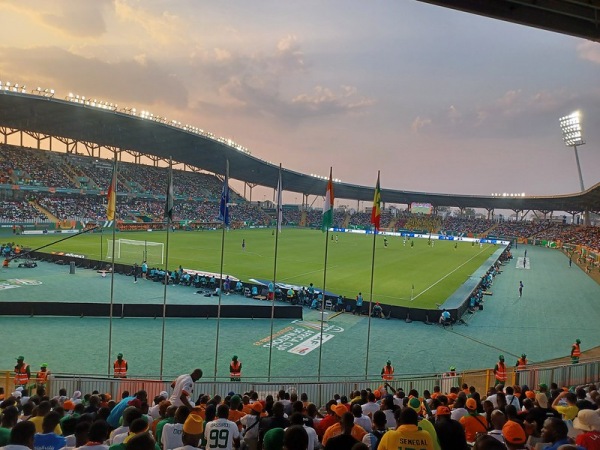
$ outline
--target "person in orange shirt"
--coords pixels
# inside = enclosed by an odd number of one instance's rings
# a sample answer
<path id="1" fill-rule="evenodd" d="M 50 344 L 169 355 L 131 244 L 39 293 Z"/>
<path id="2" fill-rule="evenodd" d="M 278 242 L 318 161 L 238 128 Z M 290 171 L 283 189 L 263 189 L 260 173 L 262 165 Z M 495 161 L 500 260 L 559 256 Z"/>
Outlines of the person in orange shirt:
<path id="1" fill-rule="evenodd" d="M 322 441 L 322 445 L 326 447 L 326 444 L 329 439 L 342 434 L 343 430 L 340 422 L 343 415 L 346 414 L 350 414 L 352 417 L 352 421 L 354 421 L 354 418 L 344 405 L 340 404 L 331 407 L 332 411 L 335 413 L 336 419 L 336 423 L 328 427 L 323 437 Z M 362 442 L 363 437 L 367 434 L 366 430 L 359 425 L 354 424 L 350 433 L 352 437 L 353 437 L 359 441 Z"/>
<path id="2" fill-rule="evenodd" d="M 241 403 L 241 398 L 237 395 L 233 395 L 230 400 L 230 405 L 228 419 L 229 420 L 237 424 L 239 431 L 243 430 L 242 429 L 242 425 L 240 421 L 241 418 L 247 414 L 240 409 Z"/>
<path id="3" fill-rule="evenodd" d="M 475 442 L 478 433 L 488 433 L 489 424 L 486 417 L 481 415 L 477 411 L 477 402 L 472 397 L 466 400 L 466 405 L 469 415 L 461 417 L 460 422 L 465 430 L 465 435 L 467 442 Z"/>

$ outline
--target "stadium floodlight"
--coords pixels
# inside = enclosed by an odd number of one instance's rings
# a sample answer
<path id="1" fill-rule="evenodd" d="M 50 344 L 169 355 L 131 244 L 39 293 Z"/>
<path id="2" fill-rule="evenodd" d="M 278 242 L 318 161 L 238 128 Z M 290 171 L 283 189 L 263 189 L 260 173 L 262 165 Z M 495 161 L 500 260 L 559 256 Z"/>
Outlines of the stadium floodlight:
<path id="1" fill-rule="evenodd" d="M 581 191 L 585 191 L 582 175 L 578 154 L 577 146 L 584 144 L 581 123 L 581 115 L 580 111 L 576 111 L 568 115 L 560 118 L 559 120 L 564 142 L 567 147 L 573 147 L 576 159 Z"/>

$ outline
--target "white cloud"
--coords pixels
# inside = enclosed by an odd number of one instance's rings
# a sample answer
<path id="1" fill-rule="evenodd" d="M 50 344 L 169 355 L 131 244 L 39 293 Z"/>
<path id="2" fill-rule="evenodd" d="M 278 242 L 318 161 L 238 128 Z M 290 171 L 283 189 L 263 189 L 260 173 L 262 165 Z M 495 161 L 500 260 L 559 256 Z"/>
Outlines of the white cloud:
<path id="1" fill-rule="evenodd" d="M 593 42 L 589 41 L 584 41 L 579 43 L 577 47 L 577 54 L 581 59 L 595 63 L 600 65 L 600 43 Z"/>

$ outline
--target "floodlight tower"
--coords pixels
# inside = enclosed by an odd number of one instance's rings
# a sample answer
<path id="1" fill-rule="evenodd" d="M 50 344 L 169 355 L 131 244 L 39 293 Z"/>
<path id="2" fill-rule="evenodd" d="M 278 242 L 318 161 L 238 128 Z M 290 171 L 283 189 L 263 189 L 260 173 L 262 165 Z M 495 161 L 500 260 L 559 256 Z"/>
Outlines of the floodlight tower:
<path id="1" fill-rule="evenodd" d="M 569 147 L 573 147 L 576 159 L 581 191 L 585 191 L 582 175 L 578 154 L 577 146 L 585 144 L 583 140 L 581 125 L 580 120 L 581 115 L 580 111 L 576 111 L 559 119 L 565 145 Z"/>

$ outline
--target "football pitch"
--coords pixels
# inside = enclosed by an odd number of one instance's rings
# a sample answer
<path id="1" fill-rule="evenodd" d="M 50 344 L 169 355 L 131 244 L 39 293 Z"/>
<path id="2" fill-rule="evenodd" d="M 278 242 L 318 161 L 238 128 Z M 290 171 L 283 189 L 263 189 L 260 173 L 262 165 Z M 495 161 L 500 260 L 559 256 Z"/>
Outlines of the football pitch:
<path id="1" fill-rule="evenodd" d="M 431 247 L 426 239 L 414 239 L 406 242 L 400 237 L 388 237 L 388 247 L 384 246 L 383 236 L 377 236 L 375 246 L 373 300 L 392 305 L 431 309 L 442 303 L 480 267 L 498 247 L 485 243 L 482 248 L 469 242 L 442 241 L 435 241 Z M 325 290 L 352 299 L 361 291 L 364 298 L 369 300 L 373 257 L 373 235 L 345 233 L 329 233 Z M 282 230 L 277 243 L 276 281 L 299 286 L 307 286 L 312 282 L 318 289 L 323 288 L 326 234 L 321 231 L 291 228 Z M 223 272 L 245 281 L 252 279 L 273 279 L 275 267 L 275 237 L 271 229 L 245 229 L 226 231 L 224 241 Z M 169 234 L 168 264 L 171 271 L 178 267 L 220 273 L 222 230 L 210 231 L 177 231 Z M 112 233 L 106 229 L 101 233 L 80 235 L 44 248 L 43 252 L 70 252 L 84 255 L 91 259 L 102 259 L 108 262 L 107 253 Z M 21 235 L 14 238 L 18 244 L 35 249 L 64 237 L 59 235 Z M 166 243 L 167 232 L 118 232 L 115 238 Z M 136 246 L 122 246 L 119 263 L 141 264 L 144 257 L 144 245 Z M 161 267 L 160 259 L 150 257 L 155 250 L 148 252 L 149 267 Z"/>

